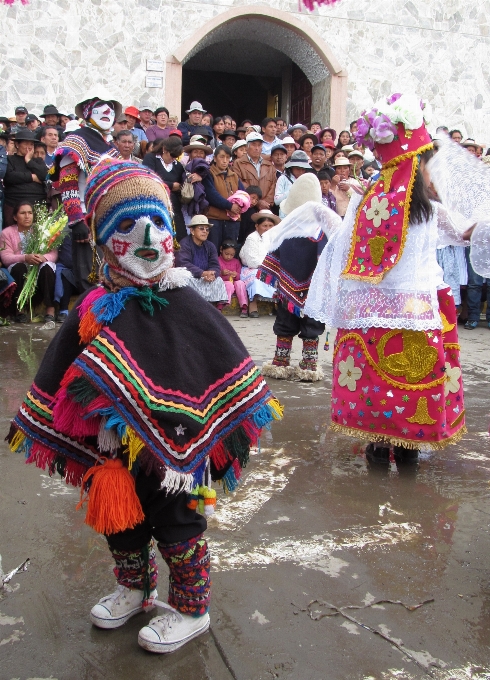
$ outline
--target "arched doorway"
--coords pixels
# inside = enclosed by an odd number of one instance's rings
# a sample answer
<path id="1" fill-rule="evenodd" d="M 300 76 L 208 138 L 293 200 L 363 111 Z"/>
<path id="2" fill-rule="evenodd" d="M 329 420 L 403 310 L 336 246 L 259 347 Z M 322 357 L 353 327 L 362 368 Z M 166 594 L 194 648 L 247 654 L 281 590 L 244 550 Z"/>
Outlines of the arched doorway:
<path id="1" fill-rule="evenodd" d="M 170 111 L 184 111 L 192 99 L 199 99 L 215 114 L 231 113 L 238 120 L 248 115 L 258 121 L 266 115 L 279 114 L 291 122 L 297 122 L 296 115 L 308 122 L 316 118 L 341 130 L 344 125 L 347 91 L 347 75 L 321 37 L 295 16 L 260 5 L 249 7 L 234 8 L 219 15 L 205 24 L 167 59 L 166 69 L 165 100 Z"/>

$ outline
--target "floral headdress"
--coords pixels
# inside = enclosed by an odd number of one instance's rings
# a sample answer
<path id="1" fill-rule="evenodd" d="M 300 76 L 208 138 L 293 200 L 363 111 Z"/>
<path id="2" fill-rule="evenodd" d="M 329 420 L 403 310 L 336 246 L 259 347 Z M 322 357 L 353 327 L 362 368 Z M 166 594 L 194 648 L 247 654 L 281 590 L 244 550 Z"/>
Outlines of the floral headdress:
<path id="1" fill-rule="evenodd" d="M 420 154 L 432 147 L 432 142 L 425 126 L 429 116 L 429 106 L 413 95 L 396 93 L 379 103 L 370 112 L 364 112 L 358 122 L 356 137 L 358 144 L 374 149 L 382 165 L 380 179 L 369 189 L 361 203 L 356 215 L 348 260 L 342 274 L 344 278 L 367 281 L 376 284 L 399 262 L 403 252 L 410 219 L 410 205 Z"/>

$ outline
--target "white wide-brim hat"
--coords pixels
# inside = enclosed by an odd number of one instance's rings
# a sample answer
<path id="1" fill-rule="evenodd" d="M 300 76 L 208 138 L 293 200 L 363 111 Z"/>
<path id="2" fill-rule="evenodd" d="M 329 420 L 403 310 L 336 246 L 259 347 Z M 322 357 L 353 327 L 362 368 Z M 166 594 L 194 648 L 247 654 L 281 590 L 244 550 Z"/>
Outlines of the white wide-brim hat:
<path id="1" fill-rule="evenodd" d="M 193 111 L 198 111 L 203 113 L 204 114 L 208 112 L 202 107 L 201 103 L 197 101 L 193 101 L 192 103 L 191 101 L 190 107 L 186 112 L 187 114 L 192 112 Z"/>
<path id="2" fill-rule="evenodd" d="M 310 201 L 318 203 L 322 203 L 322 195 L 321 186 L 319 181 L 315 174 L 311 173 L 305 173 L 295 180 L 286 199 L 281 202 L 280 207 L 281 211 L 286 215 L 302 205 Z"/>

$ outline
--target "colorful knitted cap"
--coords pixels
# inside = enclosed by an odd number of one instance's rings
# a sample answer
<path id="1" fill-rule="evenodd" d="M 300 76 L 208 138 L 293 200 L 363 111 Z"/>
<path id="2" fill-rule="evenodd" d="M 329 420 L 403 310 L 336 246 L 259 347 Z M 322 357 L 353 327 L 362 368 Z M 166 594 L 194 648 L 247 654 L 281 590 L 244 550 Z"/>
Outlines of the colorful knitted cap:
<path id="1" fill-rule="evenodd" d="M 149 217 L 160 216 L 169 232 L 174 235 L 170 210 L 170 201 L 166 187 L 158 175 L 148 168 L 133 162 L 104 158 L 94 169 L 88 178 L 85 194 L 85 201 L 88 221 L 94 223 L 96 242 L 101 245 L 105 244 L 121 221 L 127 219 L 137 220 L 141 216 Z"/>

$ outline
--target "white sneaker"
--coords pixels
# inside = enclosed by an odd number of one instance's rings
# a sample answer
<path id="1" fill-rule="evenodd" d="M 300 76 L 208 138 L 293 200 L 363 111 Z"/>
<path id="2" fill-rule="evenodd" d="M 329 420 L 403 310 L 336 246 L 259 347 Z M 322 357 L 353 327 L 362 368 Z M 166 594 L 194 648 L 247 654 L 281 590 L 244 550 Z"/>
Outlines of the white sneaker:
<path id="1" fill-rule="evenodd" d="M 112 629 L 117 628 L 123 625 L 133 616 L 143 611 L 151 611 L 154 607 L 153 603 L 143 609 L 143 592 L 139 590 L 130 589 L 118 584 L 115 592 L 100 599 L 98 603 L 93 607 L 90 613 L 91 622 L 97 627 L 105 629 Z M 157 596 L 157 591 L 153 590 L 150 594 L 151 603 Z"/>
<path id="2" fill-rule="evenodd" d="M 202 616 L 196 617 L 182 614 L 168 605 L 158 601 L 158 606 L 164 606 L 169 611 L 160 616 L 154 618 L 145 626 L 139 631 L 138 640 L 138 644 L 146 650 L 157 653 L 169 653 L 174 651 L 181 647 L 194 638 L 207 631 L 210 625 L 210 618 L 208 613 Z"/>

